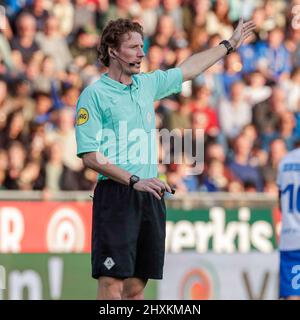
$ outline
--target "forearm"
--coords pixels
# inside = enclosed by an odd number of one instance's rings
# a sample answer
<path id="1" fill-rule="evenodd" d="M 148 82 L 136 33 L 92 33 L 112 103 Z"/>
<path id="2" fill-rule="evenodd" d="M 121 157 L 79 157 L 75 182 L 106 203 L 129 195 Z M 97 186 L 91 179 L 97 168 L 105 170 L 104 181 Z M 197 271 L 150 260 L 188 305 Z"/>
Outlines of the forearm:
<path id="1" fill-rule="evenodd" d="M 226 55 L 227 51 L 226 47 L 222 44 L 217 46 L 193 55 L 188 58 L 179 65 L 182 71 L 183 75 L 183 81 L 191 80 L 207 69 L 218 61 Z"/>
<path id="2" fill-rule="evenodd" d="M 132 174 L 131 174 L 127 171 L 122 169 L 115 165 L 109 162 L 110 161 L 99 152 L 90 152 L 92 153 L 88 153 L 83 156 L 83 160 L 84 166 L 94 170 L 115 181 L 119 182 L 123 184 L 129 185 L 129 179 Z"/>

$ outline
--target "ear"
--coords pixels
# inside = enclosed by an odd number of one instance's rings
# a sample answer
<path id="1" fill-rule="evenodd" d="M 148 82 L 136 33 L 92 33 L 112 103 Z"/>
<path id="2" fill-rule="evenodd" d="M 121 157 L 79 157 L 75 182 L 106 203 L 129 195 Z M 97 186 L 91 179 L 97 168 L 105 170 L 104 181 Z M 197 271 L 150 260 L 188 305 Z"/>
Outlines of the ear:
<path id="1" fill-rule="evenodd" d="M 115 53 L 112 49 L 109 49 L 109 55 L 113 58 L 115 58 L 116 54 Z"/>

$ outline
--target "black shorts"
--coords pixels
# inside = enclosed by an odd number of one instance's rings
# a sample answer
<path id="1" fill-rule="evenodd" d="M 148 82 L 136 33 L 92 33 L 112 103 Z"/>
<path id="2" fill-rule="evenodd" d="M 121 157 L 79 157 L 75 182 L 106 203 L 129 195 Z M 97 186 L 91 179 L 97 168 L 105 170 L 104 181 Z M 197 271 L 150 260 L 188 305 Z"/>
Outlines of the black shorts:
<path id="1" fill-rule="evenodd" d="M 103 180 L 98 183 L 94 191 L 93 206 L 92 237 L 92 277 L 97 279 L 101 276 L 107 276 L 121 278 L 137 277 L 142 278 L 162 279 L 165 249 L 166 209 L 164 199 L 159 200 L 149 193 L 137 191 L 127 186 L 112 180 Z"/>

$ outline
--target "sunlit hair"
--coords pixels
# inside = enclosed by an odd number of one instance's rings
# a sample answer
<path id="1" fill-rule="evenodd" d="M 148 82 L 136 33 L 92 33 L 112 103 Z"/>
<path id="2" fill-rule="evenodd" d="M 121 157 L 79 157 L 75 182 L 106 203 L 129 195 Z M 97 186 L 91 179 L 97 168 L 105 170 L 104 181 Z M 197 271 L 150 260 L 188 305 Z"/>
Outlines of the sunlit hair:
<path id="1" fill-rule="evenodd" d="M 109 54 L 108 49 L 110 48 L 118 50 L 119 49 L 123 39 L 121 38 L 126 34 L 132 32 L 136 32 L 140 34 L 143 39 L 143 30 L 141 25 L 128 19 L 118 19 L 113 21 L 110 21 L 103 31 L 99 45 L 97 50 L 99 59 L 105 66 L 109 67 Z"/>

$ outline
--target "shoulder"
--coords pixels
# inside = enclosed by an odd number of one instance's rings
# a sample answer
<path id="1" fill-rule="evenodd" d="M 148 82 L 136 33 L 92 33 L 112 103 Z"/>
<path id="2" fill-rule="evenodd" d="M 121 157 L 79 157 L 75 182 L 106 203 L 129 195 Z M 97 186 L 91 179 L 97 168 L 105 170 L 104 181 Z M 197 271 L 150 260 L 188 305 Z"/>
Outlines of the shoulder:
<path id="1" fill-rule="evenodd" d="M 300 156 L 300 148 L 298 148 L 296 149 L 291 151 L 286 154 L 279 163 L 279 167 L 278 165 L 279 170 L 282 170 L 282 168 L 286 163 L 293 162 L 299 162 Z"/>
<path id="2" fill-rule="evenodd" d="M 98 80 L 93 83 L 85 87 L 81 92 L 80 97 L 83 98 L 81 97 L 89 98 L 93 98 L 97 95 L 99 95 L 100 90 L 98 89 L 101 89 L 101 84 L 100 80 Z"/>
<path id="3" fill-rule="evenodd" d="M 136 75 L 134 75 L 134 78 L 138 80 L 141 80 L 153 77 L 158 70 L 152 70 L 154 71 L 146 72 L 142 72 Z"/>

